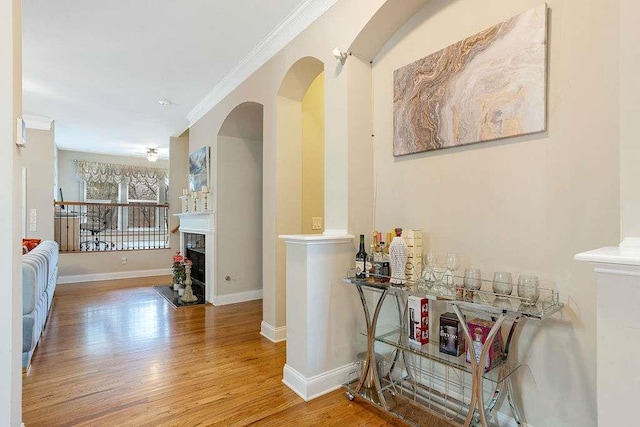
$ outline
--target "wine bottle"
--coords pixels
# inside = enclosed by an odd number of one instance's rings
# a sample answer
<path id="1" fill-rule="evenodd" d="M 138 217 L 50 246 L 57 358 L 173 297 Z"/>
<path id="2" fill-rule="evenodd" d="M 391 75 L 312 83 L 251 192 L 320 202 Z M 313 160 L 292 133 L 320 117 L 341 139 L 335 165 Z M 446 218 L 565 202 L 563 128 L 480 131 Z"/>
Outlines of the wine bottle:
<path id="1" fill-rule="evenodd" d="M 356 274 L 357 278 L 363 279 L 367 277 L 366 268 L 367 254 L 365 250 L 364 234 L 360 234 L 360 241 L 359 250 L 356 255 L 355 264 Z"/>

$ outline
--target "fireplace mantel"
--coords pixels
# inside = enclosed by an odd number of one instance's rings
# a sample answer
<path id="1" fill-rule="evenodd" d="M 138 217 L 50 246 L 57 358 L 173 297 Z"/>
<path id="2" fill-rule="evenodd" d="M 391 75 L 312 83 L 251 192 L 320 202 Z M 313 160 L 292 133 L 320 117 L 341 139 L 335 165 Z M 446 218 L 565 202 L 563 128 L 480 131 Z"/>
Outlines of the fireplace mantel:
<path id="1" fill-rule="evenodd" d="M 214 232 L 214 226 L 215 214 L 212 212 L 194 212 L 192 213 L 179 213 L 174 215 L 180 218 L 180 231 L 182 232 L 206 234 Z"/>

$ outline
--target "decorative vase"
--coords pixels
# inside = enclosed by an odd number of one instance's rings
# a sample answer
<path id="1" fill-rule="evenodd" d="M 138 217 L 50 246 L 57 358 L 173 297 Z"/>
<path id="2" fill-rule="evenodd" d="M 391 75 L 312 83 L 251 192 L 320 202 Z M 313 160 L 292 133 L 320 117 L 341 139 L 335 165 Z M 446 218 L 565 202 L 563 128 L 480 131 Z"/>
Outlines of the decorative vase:
<path id="1" fill-rule="evenodd" d="M 173 288 L 174 291 L 178 291 L 180 287 L 180 284 L 177 279 L 174 279 Z"/>
<path id="2" fill-rule="evenodd" d="M 389 252 L 391 267 L 391 277 L 390 282 L 393 284 L 399 284 L 401 285 L 406 283 L 406 277 L 405 272 L 407 260 L 407 252 L 408 252 L 406 243 L 402 237 L 402 228 L 396 228 L 395 231 L 396 235 L 393 239 L 389 247 Z"/>

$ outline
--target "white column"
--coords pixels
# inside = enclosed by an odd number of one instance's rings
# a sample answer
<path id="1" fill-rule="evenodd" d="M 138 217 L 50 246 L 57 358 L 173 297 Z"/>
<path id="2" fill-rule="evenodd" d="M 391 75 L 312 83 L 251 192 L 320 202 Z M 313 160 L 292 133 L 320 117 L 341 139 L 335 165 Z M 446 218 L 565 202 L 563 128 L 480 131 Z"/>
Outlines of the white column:
<path id="1" fill-rule="evenodd" d="M 629 402 L 636 396 L 640 396 L 640 381 L 637 376 L 640 371 L 640 314 L 638 310 L 640 306 L 640 239 L 631 239 L 627 238 L 618 247 L 607 247 L 575 255 L 576 260 L 589 262 L 594 265 L 597 287 L 597 403 L 598 425 L 603 426 L 634 425 L 638 418 L 637 408 Z"/>
<path id="2" fill-rule="evenodd" d="M 346 381 L 356 354 L 354 346 L 357 320 L 362 315 L 359 301 L 354 288 L 342 281 L 353 262 L 354 256 L 352 242 L 353 236 L 300 235 L 296 236 L 279 236 L 286 241 L 287 249 L 286 278 L 287 354 L 282 381 L 304 399 L 309 400 L 336 389 Z"/>
<path id="3" fill-rule="evenodd" d="M 22 277 L 20 248 L 21 226 L 21 205 L 22 195 L 20 162 L 25 149 L 18 149 L 15 144 L 17 127 L 16 118 L 22 116 L 22 89 L 21 22 L 22 6 L 19 0 L 0 1 L 0 179 L 3 184 L 3 190 L 0 200 L 0 262 L 5 277 L 0 287 L 0 297 L 5 305 L 0 314 L 0 323 L 4 329 L 0 336 L 0 422 L 1 426 L 20 426 L 22 414 L 22 377 L 21 372 L 22 326 Z M 32 151 L 39 147 L 31 147 Z"/>

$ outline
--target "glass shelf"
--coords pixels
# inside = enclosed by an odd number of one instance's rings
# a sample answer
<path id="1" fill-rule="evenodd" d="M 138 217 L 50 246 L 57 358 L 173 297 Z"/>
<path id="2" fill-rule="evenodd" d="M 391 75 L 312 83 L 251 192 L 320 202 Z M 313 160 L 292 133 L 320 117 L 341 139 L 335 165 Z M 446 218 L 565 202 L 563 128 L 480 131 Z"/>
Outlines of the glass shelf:
<path id="1" fill-rule="evenodd" d="M 439 346 L 434 343 L 430 343 L 420 346 L 408 343 L 406 335 L 399 328 L 390 332 L 375 337 L 376 342 L 377 341 L 437 362 L 472 374 L 471 364 L 466 362 L 466 355 L 464 352 L 459 356 L 448 355 L 439 351 Z M 499 383 L 503 381 L 518 369 L 521 365 L 512 363 L 513 366 L 504 366 L 505 369 L 498 369 L 506 363 L 506 358 L 502 356 L 495 361 L 493 367 L 488 371 L 483 374 L 483 378 L 494 383 Z"/>
<path id="2" fill-rule="evenodd" d="M 475 311 L 489 313 L 508 313 L 514 316 L 521 316 L 541 320 L 551 316 L 563 307 L 563 303 L 560 303 L 558 293 L 552 289 L 540 288 L 540 296 L 535 305 L 527 305 L 523 303 L 523 298 L 513 295 L 503 296 L 484 289 L 473 291 L 473 296 L 467 295 L 462 287 L 446 289 L 444 293 L 434 293 L 426 289 L 421 289 L 419 282 L 407 281 L 406 285 L 393 285 L 387 282 L 382 283 L 348 277 L 342 280 L 353 285 L 357 284 L 365 288 L 382 291 L 386 289 L 391 294 L 413 295 L 427 298 L 431 300 L 439 300 L 456 304 L 465 309 Z M 463 279 L 454 276 L 454 279 Z"/>

